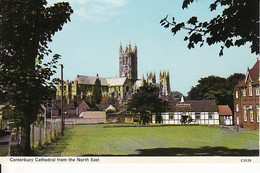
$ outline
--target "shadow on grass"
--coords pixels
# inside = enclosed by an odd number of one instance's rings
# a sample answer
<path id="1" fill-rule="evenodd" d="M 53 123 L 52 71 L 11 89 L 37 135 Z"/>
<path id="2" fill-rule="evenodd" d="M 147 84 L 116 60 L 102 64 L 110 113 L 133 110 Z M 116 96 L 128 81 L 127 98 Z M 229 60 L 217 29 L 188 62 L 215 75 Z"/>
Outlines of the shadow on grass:
<path id="1" fill-rule="evenodd" d="M 259 150 L 236 149 L 231 149 L 224 147 L 214 147 L 204 146 L 206 147 L 196 148 L 158 148 L 148 149 L 144 149 L 136 150 L 140 153 L 139 154 L 125 155 L 98 155 L 101 156 L 259 156 Z M 93 155 L 83 155 L 86 156 L 95 156 Z"/>
<path id="2" fill-rule="evenodd" d="M 61 156 L 61 153 L 66 149 L 68 145 L 68 141 L 70 140 L 72 135 L 73 135 L 72 131 L 70 129 L 66 129 L 64 133 L 66 134 L 63 136 L 61 136 L 61 134 L 51 143 L 45 144 L 36 148 L 34 152 L 34 155 L 37 156 Z"/>

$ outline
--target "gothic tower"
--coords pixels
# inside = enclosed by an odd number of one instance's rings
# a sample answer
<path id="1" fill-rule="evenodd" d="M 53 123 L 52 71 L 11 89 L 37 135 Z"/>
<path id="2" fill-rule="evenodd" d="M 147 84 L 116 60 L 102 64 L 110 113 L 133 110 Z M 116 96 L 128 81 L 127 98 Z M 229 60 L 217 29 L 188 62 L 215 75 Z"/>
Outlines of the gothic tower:
<path id="1" fill-rule="evenodd" d="M 171 92 L 170 85 L 170 79 L 169 72 L 168 70 L 166 74 L 166 71 L 163 71 L 163 73 L 160 72 L 159 80 L 160 86 L 160 96 L 169 96 Z"/>
<path id="2" fill-rule="evenodd" d="M 133 80 L 137 80 L 137 48 L 136 44 L 134 48 L 132 51 L 131 44 L 129 41 L 129 45 L 125 47 L 127 48 L 124 51 L 120 42 L 119 57 L 119 76 L 122 77 L 128 77 L 128 79 Z"/>

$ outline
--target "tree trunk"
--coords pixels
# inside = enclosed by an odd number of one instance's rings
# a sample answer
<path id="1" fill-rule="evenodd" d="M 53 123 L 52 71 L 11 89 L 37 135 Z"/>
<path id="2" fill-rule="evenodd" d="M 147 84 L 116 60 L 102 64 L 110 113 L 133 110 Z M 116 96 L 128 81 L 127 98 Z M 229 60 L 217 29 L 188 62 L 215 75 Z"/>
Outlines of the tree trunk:
<path id="1" fill-rule="evenodd" d="M 30 124 L 30 120 L 29 122 L 28 118 L 25 118 L 24 126 L 22 130 L 22 140 L 21 138 L 22 142 L 21 140 L 22 144 L 21 142 L 22 146 L 22 153 L 24 156 L 28 156 L 32 154 L 31 152 L 30 141 L 30 130 L 31 132 Z"/>

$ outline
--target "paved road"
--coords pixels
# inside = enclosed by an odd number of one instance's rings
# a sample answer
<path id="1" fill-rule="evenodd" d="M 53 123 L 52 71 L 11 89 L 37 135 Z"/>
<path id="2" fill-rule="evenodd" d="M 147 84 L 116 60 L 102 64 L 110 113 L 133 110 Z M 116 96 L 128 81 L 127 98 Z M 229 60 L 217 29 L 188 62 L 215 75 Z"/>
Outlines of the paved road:
<path id="1" fill-rule="evenodd" d="M 8 152 L 8 146 L 10 138 L 10 135 L 6 135 L 2 137 L 0 137 L 0 156 L 7 156 Z"/>

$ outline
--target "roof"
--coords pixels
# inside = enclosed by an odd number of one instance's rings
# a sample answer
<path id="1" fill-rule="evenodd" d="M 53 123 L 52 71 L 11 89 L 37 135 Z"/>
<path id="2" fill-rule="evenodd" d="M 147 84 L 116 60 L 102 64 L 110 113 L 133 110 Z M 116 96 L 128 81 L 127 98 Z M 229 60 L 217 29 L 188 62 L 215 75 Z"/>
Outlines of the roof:
<path id="1" fill-rule="evenodd" d="M 249 79 L 249 81 L 253 81 L 253 85 L 259 84 L 259 61 L 258 59 L 254 66 L 250 69 L 248 68 L 246 75 L 246 77 L 237 84 L 236 87 L 242 87 L 246 86 L 246 83 Z"/>
<path id="2" fill-rule="evenodd" d="M 218 105 L 219 115 L 232 115 L 232 112 L 228 105 Z"/>
<path id="3" fill-rule="evenodd" d="M 79 84 L 85 84 L 94 85 L 97 78 L 101 81 L 101 85 L 104 86 L 109 86 L 107 85 L 114 86 L 123 85 L 125 82 L 127 78 L 128 77 L 122 77 L 106 78 L 102 78 L 97 76 L 93 77 L 95 76 L 89 76 L 77 75 L 77 78 L 76 76 L 75 81 L 78 81 Z"/>
<path id="4" fill-rule="evenodd" d="M 123 85 L 125 82 L 127 78 L 125 77 L 118 77 L 116 78 L 106 78 L 107 82 L 108 85 L 111 86 Z"/>
<path id="5" fill-rule="evenodd" d="M 110 98 L 109 96 L 106 96 L 102 97 L 100 104 L 107 104 Z"/>
<path id="6" fill-rule="evenodd" d="M 103 111 L 109 107 L 111 105 L 109 104 L 96 104 L 96 108 L 97 107 L 99 111 Z"/>
<path id="7" fill-rule="evenodd" d="M 141 87 L 142 85 L 142 80 L 138 79 L 139 80 L 136 80 L 135 84 L 137 87 Z"/>
<path id="8" fill-rule="evenodd" d="M 218 112 L 217 106 L 215 101 L 213 100 L 190 100 L 188 101 L 183 101 L 185 102 L 177 101 L 171 101 L 169 105 L 170 105 L 170 110 L 176 112 Z"/>
<path id="9" fill-rule="evenodd" d="M 93 77 L 95 76 L 89 76 L 77 75 L 77 78 L 76 76 L 75 81 L 78 81 L 79 84 L 85 84 L 94 85 L 97 78 L 99 78 L 100 82 L 101 80 L 101 85 L 106 86 L 108 85 L 107 82 L 106 78 L 101 78 L 97 76 Z"/>

